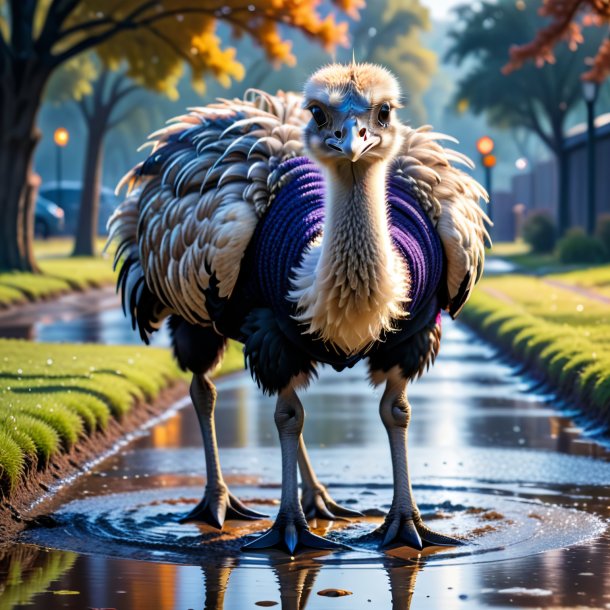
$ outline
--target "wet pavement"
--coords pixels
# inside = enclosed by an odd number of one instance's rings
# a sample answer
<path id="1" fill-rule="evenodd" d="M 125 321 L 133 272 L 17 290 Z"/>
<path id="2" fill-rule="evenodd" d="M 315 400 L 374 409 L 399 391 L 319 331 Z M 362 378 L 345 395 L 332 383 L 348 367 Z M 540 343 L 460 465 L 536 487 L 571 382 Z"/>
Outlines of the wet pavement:
<path id="1" fill-rule="evenodd" d="M 431 551 L 382 553 L 363 536 L 377 526 L 391 499 L 391 468 L 386 434 L 377 414 L 379 391 L 369 387 L 363 366 L 339 374 L 327 369 L 302 397 L 307 411 L 305 435 L 316 471 L 337 501 L 366 512 L 368 516 L 352 522 L 314 522 L 315 530 L 352 547 L 341 553 L 302 554 L 293 559 L 280 553 L 243 553 L 238 550 L 245 539 L 271 522 L 229 522 L 221 535 L 211 528 L 177 522 L 202 495 L 204 464 L 198 428 L 192 407 L 178 409 L 57 494 L 56 526 L 28 530 L 21 543 L 0 559 L 0 608 L 227 609 L 278 607 L 289 609 L 373 608 L 377 609 L 546 607 L 551 608 L 610 608 L 610 459 L 605 448 L 583 437 L 571 421 L 553 410 L 553 397 L 537 392 L 533 381 L 519 375 L 488 346 L 460 324 L 446 321 L 440 358 L 432 371 L 409 389 L 414 411 L 409 437 L 410 459 L 415 494 L 427 522 L 441 532 L 466 534 L 471 542 L 464 547 Z M 280 475 L 279 450 L 273 418 L 273 400 L 261 396 L 247 374 L 218 380 L 218 435 L 224 472 L 233 492 L 257 510 L 273 515 L 277 510 Z M 113 307 L 35 323 L 30 336 L 43 340 L 87 338 L 110 343 L 136 340 L 117 309 Z M 333 598 L 339 589 L 351 593 Z"/>

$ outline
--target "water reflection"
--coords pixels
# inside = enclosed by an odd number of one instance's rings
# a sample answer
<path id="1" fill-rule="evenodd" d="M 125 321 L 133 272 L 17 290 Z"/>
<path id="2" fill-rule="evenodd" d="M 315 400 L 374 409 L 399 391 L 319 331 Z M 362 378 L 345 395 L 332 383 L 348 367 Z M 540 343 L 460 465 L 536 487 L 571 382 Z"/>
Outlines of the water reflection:
<path id="1" fill-rule="evenodd" d="M 36 595 L 48 589 L 64 574 L 72 568 L 78 555 L 69 552 L 41 549 L 30 546 L 22 545 L 16 548 L 0 550 L 0 609 L 7 610 L 20 605 L 29 604 Z"/>
<path id="2" fill-rule="evenodd" d="M 278 552 L 261 556 L 258 568 L 242 569 L 239 558 L 225 559 L 198 567 L 110 560 L 101 561 L 93 556 L 78 556 L 72 553 L 22 546 L 19 551 L 0 559 L 0 609 L 8 610 L 27 605 L 42 608 L 127 608 L 133 610 L 202 608 L 206 610 L 224 610 L 230 608 L 277 606 L 283 610 L 304 610 L 308 607 L 317 606 L 329 597 L 355 594 L 340 588 L 337 570 L 323 564 L 324 553 L 309 553 L 292 559 Z M 392 610 L 409 610 L 415 589 L 417 575 L 424 565 L 423 559 L 402 564 L 388 558 L 383 564 L 386 577 L 377 584 L 385 584 L 386 593 L 390 593 Z M 356 606 L 360 607 L 364 600 L 358 594 Z M 324 571 L 324 584 L 317 581 Z M 327 587 L 330 578 L 337 586 Z M 234 593 L 240 591 L 238 605 Z"/>
<path id="3" fill-rule="evenodd" d="M 0 337 L 25 339 L 43 342 L 67 342 L 78 343 L 85 342 L 105 344 L 141 344 L 138 332 L 132 329 L 129 321 L 125 317 L 120 307 L 118 298 L 112 289 L 106 288 L 85 293 L 70 294 L 53 301 L 24 305 L 0 314 Z M 153 337 L 153 343 L 157 345 L 169 345 L 169 335 L 164 328 Z"/>

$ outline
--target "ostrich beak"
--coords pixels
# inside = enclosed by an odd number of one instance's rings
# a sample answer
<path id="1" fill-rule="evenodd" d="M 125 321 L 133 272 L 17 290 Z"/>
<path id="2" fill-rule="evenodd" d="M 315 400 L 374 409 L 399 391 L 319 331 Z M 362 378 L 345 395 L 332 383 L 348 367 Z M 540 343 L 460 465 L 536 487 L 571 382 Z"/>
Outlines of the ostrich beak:
<path id="1" fill-rule="evenodd" d="M 355 118 L 348 118 L 343 125 L 343 132 L 345 135 L 340 143 L 340 147 L 343 153 L 353 162 L 357 161 L 364 153 L 365 151 L 376 143 L 374 137 L 369 134 L 367 128 L 363 125 Z"/>
<path id="2" fill-rule="evenodd" d="M 365 125 L 356 118 L 350 117 L 344 123 L 340 132 L 335 132 L 337 136 L 341 135 L 341 137 L 332 137 L 326 140 L 327 147 L 342 153 L 352 162 L 356 162 L 365 152 L 374 146 L 379 142 L 379 138 L 371 134 L 367 129 Z"/>

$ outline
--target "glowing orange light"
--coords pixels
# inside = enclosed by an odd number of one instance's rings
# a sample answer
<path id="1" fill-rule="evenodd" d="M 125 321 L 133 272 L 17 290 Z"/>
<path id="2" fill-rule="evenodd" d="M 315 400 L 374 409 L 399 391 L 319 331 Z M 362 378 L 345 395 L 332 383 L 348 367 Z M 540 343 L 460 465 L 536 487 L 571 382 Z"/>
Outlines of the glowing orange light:
<path id="1" fill-rule="evenodd" d="M 494 147 L 494 142 L 491 138 L 487 136 L 483 136 L 477 140 L 476 146 L 478 151 L 481 155 L 489 155 L 493 151 Z"/>
<path id="2" fill-rule="evenodd" d="M 495 166 L 497 161 L 497 160 L 495 156 L 490 154 L 488 154 L 483 157 L 482 162 L 485 167 L 490 168 Z"/>
<path id="3" fill-rule="evenodd" d="M 69 133 L 66 128 L 60 127 L 55 130 L 54 135 L 54 141 L 57 146 L 64 147 L 68 144 L 69 140 Z"/>

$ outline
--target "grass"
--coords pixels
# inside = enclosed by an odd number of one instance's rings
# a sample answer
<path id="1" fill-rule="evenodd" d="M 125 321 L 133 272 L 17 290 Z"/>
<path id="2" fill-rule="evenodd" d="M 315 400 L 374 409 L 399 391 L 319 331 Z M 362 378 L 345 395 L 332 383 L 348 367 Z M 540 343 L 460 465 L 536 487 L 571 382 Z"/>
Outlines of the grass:
<path id="1" fill-rule="evenodd" d="M 185 374 L 180 371 L 169 350 L 140 346 L 116 346 L 53 344 L 35 344 L 20 340 L 0 339 L 0 491 L 9 494 L 28 474 L 46 466 L 53 457 L 70 449 L 83 438 L 107 427 L 111 419 L 121 419 L 131 410 L 136 401 L 153 401 L 160 391 Z M 221 370 L 216 372 L 223 374 L 243 369 L 243 354 L 240 344 L 230 341 Z"/>
<path id="2" fill-rule="evenodd" d="M 32 469 L 44 467 L 58 453 L 67 451 L 85 436 L 106 428 L 111 418 L 120 419 L 129 412 L 137 400 L 151 401 L 174 380 L 182 375 L 168 350 L 144 347 L 54 344 L 37 344 L 16 340 L 3 339 L 0 343 L 0 489 L 10 491 Z"/>
<path id="3" fill-rule="evenodd" d="M 74 244 L 74 237 L 54 237 L 47 239 L 41 239 L 35 240 L 34 249 L 37 260 L 48 258 L 69 257 L 72 252 Z M 102 252 L 106 241 L 106 237 L 98 237 L 96 241 L 96 248 L 98 253 Z"/>
<path id="4" fill-rule="evenodd" d="M 530 369 L 536 371 L 563 394 L 606 424 L 610 424 L 610 309 L 608 305 L 573 291 L 546 283 L 544 278 L 514 274 L 504 276 L 485 278 L 462 314 L 466 322 L 516 357 Z M 578 284 L 578 274 L 582 273 L 585 282 L 601 281 L 610 274 L 610 268 L 570 273 L 571 283 Z"/>
<path id="5" fill-rule="evenodd" d="M 522 241 L 504 242 L 494 243 L 493 247 L 487 251 L 487 255 L 491 257 L 497 257 L 505 259 L 524 271 L 529 272 L 547 272 L 551 270 L 564 268 L 554 254 L 542 254 L 532 253 L 528 244 Z"/>
<path id="6" fill-rule="evenodd" d="M 554 274 L 549 276 L 549 279 L 555 280 L 588 290 L 592 290 L 606 297 L 610 297 L 610 264 L 597 266 L 581 270 Z"/>
<path id="7" fill-rule="evenodd" d="M 37 241 L 35 245 L 35 252 L 42 274 L 35 274 L 16 272 L 0 273 L 0 308 L 31 301 L 55 297 L 73 290 L 80 290 L 114 283 L 116 278 L 112 270 L 112 257 L 70 257 L 73 239 L 58 238 L 53 240 Z M 98 248 L 101 252 L 104 242 L 103 238 L 98 241 Z"/>

